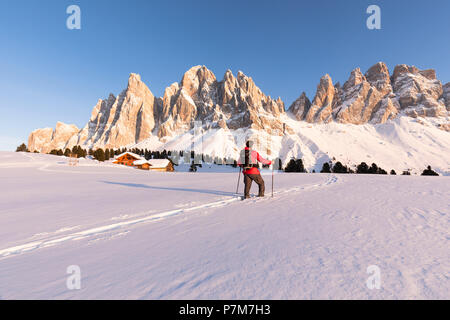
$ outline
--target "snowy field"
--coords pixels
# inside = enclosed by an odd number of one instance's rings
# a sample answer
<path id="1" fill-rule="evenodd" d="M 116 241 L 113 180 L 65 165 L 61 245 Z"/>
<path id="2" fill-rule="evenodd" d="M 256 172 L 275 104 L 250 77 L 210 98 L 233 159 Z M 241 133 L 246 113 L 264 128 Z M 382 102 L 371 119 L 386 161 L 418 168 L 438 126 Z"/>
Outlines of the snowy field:
<path id="1" fill-rule="evenodd" d="M 239 201 L 234 194 L 239 170 L 227 167 L 220 172 L 197 172 L 157 173 L 83 160 L 75 167 L 68 166 L 66 158 L 39 154 L 0 152 L 0 177 L 2 184 L 0 195 L 0 299 L 260 299 L 450 299 L 450 177 L 307 174 L 275 174 L 275 197 L 270 199 L 271 175 L 265 174 L 267 198 Z M 81 270 L 81 290 L 69 290 L 66 285 L 67 267 L 77 265 Z M 368 267 L 373 265 L 379 267 L 381 289 L 369 289 L 366 284 Z"/>

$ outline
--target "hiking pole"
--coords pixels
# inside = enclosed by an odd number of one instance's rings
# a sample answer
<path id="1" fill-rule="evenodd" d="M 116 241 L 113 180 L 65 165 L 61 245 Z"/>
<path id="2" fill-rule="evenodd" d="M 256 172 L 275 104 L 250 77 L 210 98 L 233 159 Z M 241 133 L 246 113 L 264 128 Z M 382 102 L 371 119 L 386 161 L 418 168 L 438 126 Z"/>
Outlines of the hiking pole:
<path id="1" fill-rule="evenodd" d="M 240 169 L 238 179 L 236 191 L 236 194 L 238 194 L 239 184 L 240 180 L 241 170 L 242 169 L 240 165 Z"/>

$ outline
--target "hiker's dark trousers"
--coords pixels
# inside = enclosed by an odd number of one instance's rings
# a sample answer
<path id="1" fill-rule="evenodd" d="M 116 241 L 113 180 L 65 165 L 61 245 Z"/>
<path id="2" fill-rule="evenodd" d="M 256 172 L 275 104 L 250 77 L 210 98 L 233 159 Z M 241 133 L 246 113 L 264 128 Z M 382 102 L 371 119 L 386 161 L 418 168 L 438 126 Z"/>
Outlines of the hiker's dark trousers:
<path id="1" fill-rule="evenodd" d="M 258 184 L 259 190 L 258 197 L 263 197 L 264 196 L 265 188 L 264 180 L 262 178 L 260 174 L 244 174 L 244 183 L 245 187 L 244 196 L 246 198 L 248 198 L 250 194 L 251 184 L 252 186 L 252 181 L 254 181 Z"/>

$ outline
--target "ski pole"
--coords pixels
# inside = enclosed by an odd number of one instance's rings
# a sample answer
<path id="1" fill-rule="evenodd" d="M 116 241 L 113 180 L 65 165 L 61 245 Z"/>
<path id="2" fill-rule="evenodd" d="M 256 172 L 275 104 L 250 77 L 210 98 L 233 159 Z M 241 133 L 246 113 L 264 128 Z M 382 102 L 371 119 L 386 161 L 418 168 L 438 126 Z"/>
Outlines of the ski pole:
<path id="1" fill-rule="evenodd" d="M 239 184 L 240 180 L 241 170 L 242 169 L 240 166 L 240 169 L 238 179 L 236 191 L 236 194 L 238 194 Z"/>

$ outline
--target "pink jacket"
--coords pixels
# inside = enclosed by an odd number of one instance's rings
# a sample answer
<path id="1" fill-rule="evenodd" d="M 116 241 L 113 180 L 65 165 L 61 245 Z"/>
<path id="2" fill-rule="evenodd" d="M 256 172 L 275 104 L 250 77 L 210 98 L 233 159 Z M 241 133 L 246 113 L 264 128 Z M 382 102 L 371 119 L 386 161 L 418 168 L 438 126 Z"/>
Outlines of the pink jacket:
<path id="1" fill-rule="evenodd" d="M 269 160 L 265 159 L 262 157 L 261 157 L 259 153 L 255 151 L 250 149 L 251 148 L 246 147 L 245 150 L 251 150 L 250 158 L 249 160 L 251 164 L 257 164 L 255 163 L 260 162 L 263 164 L 269 165 L 273 163 Z M 246 174 L 260 174 L 259 170 L 255 167 L 250 167 L 252 168 L 244 169 L 243 173 Z M 241 164 L 239 160 L 238 165 L 240 166 L 244 164 Z"/>

